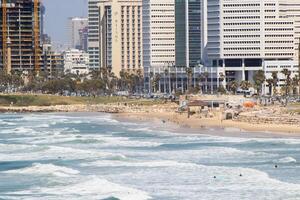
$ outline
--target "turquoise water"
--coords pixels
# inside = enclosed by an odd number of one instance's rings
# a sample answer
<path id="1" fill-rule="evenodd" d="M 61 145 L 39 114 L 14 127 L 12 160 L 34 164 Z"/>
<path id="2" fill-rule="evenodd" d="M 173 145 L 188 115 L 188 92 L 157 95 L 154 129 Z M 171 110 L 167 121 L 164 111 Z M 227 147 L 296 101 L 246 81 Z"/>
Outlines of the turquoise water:
<path id="1" fill-rule="evenodd" d="M 72 114 L 0 114 L 0 199 L 22 199 L 26 200 L 37 199 L 64 200 L 68 199 L 97 200 L 101 199 L 142 200 L 146 199 L 169 200 L 215 200 L 220 199 L 229 200 L 254 199 L 259 200 L 300 199 L 300 140 L 289 138 L 253 138 L 209 136 L 210 133 L 222 134 L 222 130 L 207 129 L 196 131 L 202 134 L 188 134 L 186 130 L 181 130 L 164 123 L 154 123 L 117 121 L 107 114 L 92 113 Z"/>

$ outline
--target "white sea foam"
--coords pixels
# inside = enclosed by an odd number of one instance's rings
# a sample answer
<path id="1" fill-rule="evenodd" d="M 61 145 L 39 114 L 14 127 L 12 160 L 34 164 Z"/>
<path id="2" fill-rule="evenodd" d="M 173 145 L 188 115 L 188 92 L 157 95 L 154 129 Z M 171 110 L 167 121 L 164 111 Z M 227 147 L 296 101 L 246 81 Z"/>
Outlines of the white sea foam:
<path id="1" fill-rule="evenodd" d="M 45 164 L 35 163 L 31 166 L 26 168 L 14 170 L 6 171 L 5 173 L 27 174 L 34 175 L 51 175 L 61 177 L 67 177 L 79 174 L 80 172 L 77 170 L 61 166 L 59 166 L 51 164 Z"/>
<path id="2" fill-rule="evenodd" d="M 16 125 L 16 123 L 4 121 L 0 121 L 0 125 L 3 125 L 12 126 Z"/>
<path id="3" fill-rule="evenodd" d="M 85 167 L 89 166 L 106 167 L 147 167 L 151 168 L 164 167 L 189 167 L 187 168 L 194 167 L 198 167 L 199 165 L 192 163 L 181 163 L 176 161 L 168 160 L 164 160 L 148 161 L 140 162 L 142 161 L 137 162 L 133 161 L 119 161 L 121 160 L 116 161 L 102 160 L 103 161 L 98 161 L 87 163 L 82 163 L 81 166 Z"/>
<path id="4" fill-rule="evenodd" d="M 32 128 L 24 127 L 18 127 L 14 129 L 13 128 L 12 133 L 14 133 L 26 135 L 32 135 L 36 133 Z"/>
<path id="5" fill-rule="evenodd" d="M 161 145 L 162 143 L 157 142 L 153 141 L 144 141 L 130 140 L 129 138 L 123 137 L 106 136 L 96 135 L 84 135 L 83 138 L 94 139 L 96 139 L 103 142 L 102 143 L 101 146 L 107 146 L 114 147 L 118 146 L 129 147 L 153 147 Z"/>
<path id="6" fill-rule="evenodd" d="M 28 160 L 37 160 L 58 159 L 90 159 L 92 158 L 97 159 L 95 158 L 102 159 L 111 159 L 115 160 L 120 159 L 125 159 L 126 157 L 125 155 L 114 153 L 109 153 L 97 151 L 89 150 L 83 150 L 67 147 L 50 146 L 42 148 L 38 147 L 36 152 L 34 148 L 29 152 L 21 152 L 8 154 L 4 153 L 0 153 L 0 160 L 3 161 L 13 161 L 17 160 L 21 161 Z"/>
<path id="7" fill-rule="evenodd" d="M 91 177 L 86 177 L 86 179 L 77 183 L 65 186 L 59 186 L 51 188 L 32 188 L 31 190 L 16 192 L 12 194 L 19 195 L 24 195 L 26 200 L 28 199 L 32 200 L 41 198 L 42 197 L 36 198 L 32 197 L 26 198 L 26 196 L 30 196 L 34 194 L 42 194 L 44 199 L 50 199 L 63 200 L 68 199 L 85 200 L 87 199 L 92 200 L 96 200 L 108 198 L 113 197 L 122 200 L 147 200 L 151 198 L 146 192 L 126 186 L 125 186 L 110 182 L 104 179 L 101 179 L 95 176 L 89 176 Z"/>
<path id="8" fill-rule="evenodd" d="M 36 145 L 32 145 L 18 144 L 0 144 L 0 152 L 3 153 L 11 153 L 16 151 L 20 152 L 29 151 L 27 150 L 32 150 L 37 147 Z"/>
<path id="9" fill-rule="evenodd" d="M 179 152 L 175 152 L 171 154 L 170 153 L 169 151 L 163 151 L 158 153 L 164 156 L 170 155 L 167 157 L 179 159 L 182 155 L 185 155 L 191 157 L 195 159 L 200 158 L 198 159 L 205 158 L 216 159 L 220 159 L 235 158 L 233 159 L 242 158 L 257 157 L 276 156 L 274 155 L 262 152 L 256 152 L 252 151 L 240 150 L 235 148 L 227 147 L 205 147 L 205 148 L 189 150 L 182 150 Z"/>
<path id="10" fill-rule="evenodd" d="M 278 160 L 273 160 L 274 163 L 296 163 L 297 161 L 295 158 L 291 157 L 283 157 L 285 158 L 276 159 Z"/>
<path id="11" fill-rule="evenodd" d="M 47 124 L 38 124 L 33 127 L 40 128 L 47 128 L 51 125 Z"/>

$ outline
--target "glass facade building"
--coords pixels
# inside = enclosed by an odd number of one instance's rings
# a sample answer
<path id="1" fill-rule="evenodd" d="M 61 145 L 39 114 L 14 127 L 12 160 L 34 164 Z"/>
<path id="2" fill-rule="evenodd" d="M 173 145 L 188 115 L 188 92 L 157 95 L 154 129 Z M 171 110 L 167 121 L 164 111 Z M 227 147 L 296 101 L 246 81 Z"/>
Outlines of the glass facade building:
<path id="1" fill-rule="evenodd" d="M 176 34 L 175 32 L 176 50 L 176 66 L 193 67 L 197 65 L 201 62 L 201 39 L 202 35 L 201 28 L 201 18 L 202 20 L 201 11 L 201 0 L 176 0 L 175 5 L 175 28 Z"/>

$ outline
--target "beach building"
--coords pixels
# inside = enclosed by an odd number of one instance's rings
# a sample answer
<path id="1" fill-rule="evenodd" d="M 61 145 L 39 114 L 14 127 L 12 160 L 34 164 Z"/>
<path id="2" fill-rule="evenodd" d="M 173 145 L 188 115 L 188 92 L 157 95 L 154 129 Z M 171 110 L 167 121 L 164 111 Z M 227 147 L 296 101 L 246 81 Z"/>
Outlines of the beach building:
<path id="1" fill-rule="evenodd" d="M 92 69 L 99 69 L 100 65 L 99 64 L 99 55 L 100 57 L 99 50 L 100 46 L 99 39 L 99 22 L 100 24 L 99 17 L 99 9 L 98 4 L 101 0 L 88 0 L 88 43 L 89 63 L 89 67 Z"/>
<path id="2" fill-rule="evenodd" d="M 75 49 L 70 49 L 64 52 L 64 72 L 67 73 L 76 74 L 78 75 L 83 74 L 87 74 L 90 72 L 89 63 L 89 54 L 81 50 Z"/>

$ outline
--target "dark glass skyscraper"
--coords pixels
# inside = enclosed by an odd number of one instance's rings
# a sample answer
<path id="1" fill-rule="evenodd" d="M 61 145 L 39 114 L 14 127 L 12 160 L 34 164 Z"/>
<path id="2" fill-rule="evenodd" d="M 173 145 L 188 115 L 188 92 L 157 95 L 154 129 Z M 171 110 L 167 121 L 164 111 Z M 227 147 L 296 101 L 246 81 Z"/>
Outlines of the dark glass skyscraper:
<path id="1" fill-rule="evenodd" d="M 175 28 L 176 34 L 175 38 L 176 44 L 176 66 L 193 67 L 201 62 L 201 36 L 202 38 L 201 31 L 201 0 L 175 0 Z"/>

